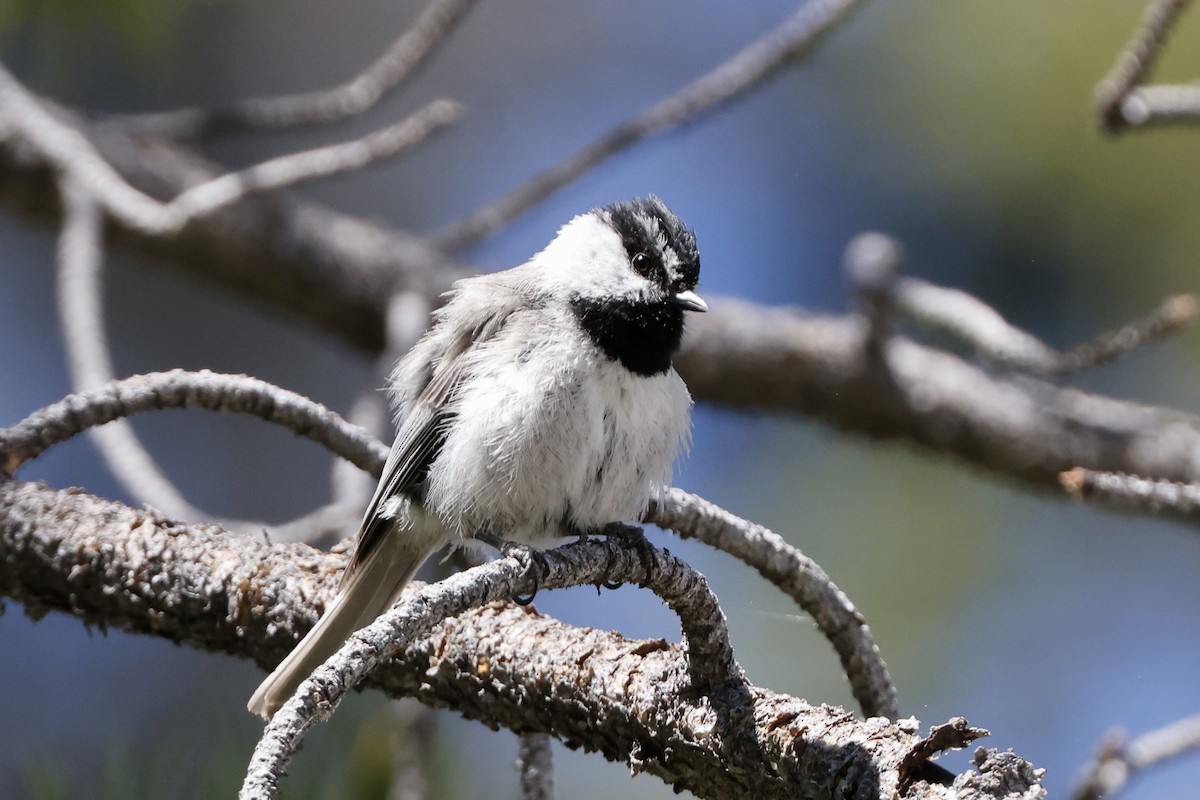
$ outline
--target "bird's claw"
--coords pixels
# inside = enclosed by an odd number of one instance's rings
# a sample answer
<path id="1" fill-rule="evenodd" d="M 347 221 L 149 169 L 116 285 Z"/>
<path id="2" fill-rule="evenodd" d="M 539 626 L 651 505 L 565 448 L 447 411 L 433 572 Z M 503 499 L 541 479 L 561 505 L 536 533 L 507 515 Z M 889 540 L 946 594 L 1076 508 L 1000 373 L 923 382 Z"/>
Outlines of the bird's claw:
<path id="1" fill-rule="evenodd" d="M 544 554 L 538 549 L 525 544 L 504 539 L 490 532 L 482 531 L 475 535 L 476 539 L 497 549 L 503 557 L 512 558 L 521 564 L 523 573 L 528 574 L 533 573 L 534 589 L 529 595 L 513 595 L 511 600 L 518 605 L 525 606 L 533 602 L 539 590 L 541 581 L 550 571 L 549 564 Z M 536 565 L 537 571 L 532 570 Z"/>
<path id="2" fill-rule="evenodd" d="M 636 550 L 641 564 L 648 577 L 654 566 L 654 560 L 653 549 L 647 539 L 641 527 L 619 522 L 612 522 L 598 529 L 594 533 L 619 542 L 624 546 Z M 604 581 L 600 585 L 610 589 L 620 588 L 624 582 L 618 581 Z"/>

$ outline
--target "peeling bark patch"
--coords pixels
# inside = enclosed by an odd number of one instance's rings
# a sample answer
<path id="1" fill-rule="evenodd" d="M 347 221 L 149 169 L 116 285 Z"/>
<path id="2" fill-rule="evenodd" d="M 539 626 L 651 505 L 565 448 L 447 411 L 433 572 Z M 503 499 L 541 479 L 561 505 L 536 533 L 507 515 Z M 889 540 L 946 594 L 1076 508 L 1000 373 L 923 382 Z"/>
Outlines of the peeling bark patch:
<path id="1" fill-rule="evenodd" d="M 666 651 L 670 649 L 670 645 L 665 639 L 646 640 L 640 643 L 630 651 L 630 655 L 645 656 L 655 652 Z"/>
<path id="2" fill-rule="evenodd" d="M 788 725 L 798 717 L 798 714 L 794 712 L 784 712 L 769 720 L 766 724 L 767 731 L 772 731 L 780 727 Z"/>
<path id="3" fill-rule="evenodd" d="M 932 727 L 928 736 L 917 741 L 899 763 L 900 782 L 899 786 L 901 795 L 906 794 L 915 782 L 919 780 L 941 783 L 950 774 L 932 764 L 932 758 L 936 755 L 952 749 L 962 749 L 973 741 L 990 735 L 989 731 L 981 728 L 970 727 L 966 719 L 962 717 L 956 717 L 943 724 Z"/>

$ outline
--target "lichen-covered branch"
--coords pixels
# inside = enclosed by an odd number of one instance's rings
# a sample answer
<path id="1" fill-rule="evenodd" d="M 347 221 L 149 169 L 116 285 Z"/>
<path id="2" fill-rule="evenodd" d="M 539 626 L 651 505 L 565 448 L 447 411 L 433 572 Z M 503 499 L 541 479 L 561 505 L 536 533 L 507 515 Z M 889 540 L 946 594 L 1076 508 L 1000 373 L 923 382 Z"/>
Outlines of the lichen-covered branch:
<path id="1" fill-rule="evenodd" d="M 703 576 L 672 555 L 643 543 L 634 548 L 623 542 L 579 541 L 542 554 L 540 559 L 505 558 L 483 564 L 403 595 L 392 608 L 347 640 L 338 651 L 301 683 L 291 698 L 272 716 L 252 757 L 240 796 L 246 800 L 268 800 L 276 795 L 279 781 L 306 734 L 314 725 L 329 718 L 347 692 L 386 659 L 427 634 L 435 624 L 486 604 L 539 590 L 601 584 L 606 581 L 637 582 L 662 598 L 679 616 L 684 641 L 672 651 L 686 659 L 685 681 L 676 687 L 680 694 L 696 700 L 718 694 L 730 697 L 749 691 L 741 670 L 733 658 L 723 615 Z M 665 642 L 652 642 L 649 649 L 667 648 Z"/>
<path id="2" fill-rule="evenodd" d="M 1100 472 L 1078 468 L 1060 473 L 1060 481 L 1064 489 L 1072 496 L 1079 500 L 1096 500 L 1129 510 L 1155 514 L 1172 515 L 1194 523 L 1200 515 L 1200 484 L 1148 479 L 1135 475 L 1120 473 Z"/>
<path id="3" fill-rule="evenodd" d="M 742 684 L 730 693 L 691 694 L 687 660 L 678 646 L 658 641 L 633 641 L 607 631 L 575 628 L 509 603 L 497 603 L 443 622 L 378 671 L 371 683 L 397 696 L 408 695 L 520 733 L 546 731 L 574 747 L 597 751 L 701 797 L 891 797 L 916 769 L 909 754 L 925 746 L 913 721 L 860 720 L 850 713 Z M 344 558 L 295 544 L 271 546 L 206 525 L 189 525 L 75 491 L 51 489 L 38 484 L 0 479 L 0 593 L 21 602 L 34 616 L 54 610 L 72 613 L 88 624 L 117 627 L 252 659 L 268 668 L 287 652 L 332 595 Z M 957 777 L 955 788 L 919 780 L 912 783 L 907 798 L 1041 797 L 1040 776 L 1020 758 L 979 758 L 980 767 Z M 998 795 L 984 791 L 1002 780 L 1009 789 Z"/>
<path id="4" fill-rule="evenodd" d="M 312 439 L 375 475 L 380 472 L 387 450 L 365 432 L 320 405 L 268 383 L 244 376 L 176 371 L 135 376 L 74 395 L 34 413 L 9 429 L 0 430 L 0 462 L 10 473 L 51 446 L 80 433 L 143 411 L 187 407 L 252 414 Z M 895 689 L 864 620 L 849 600 L 817 565 L 773 532 L 739 518 L 697 496 L 675 489 L 664 492 L 649 509 L 646 520 L 723 550 L 748 563 L 792 597 L 813 618 L 839 654 L 854 693 L 867 716 L 899 717 Z M 731 659 L 721 611 L 706 587 L 696 584 L 687 591 L 661 595 L 682 617 L 685 631 L 694 646 L 705 641 L 707 655 L 692 663 L 714 667 L 704 680 L 722 681 Z"/>

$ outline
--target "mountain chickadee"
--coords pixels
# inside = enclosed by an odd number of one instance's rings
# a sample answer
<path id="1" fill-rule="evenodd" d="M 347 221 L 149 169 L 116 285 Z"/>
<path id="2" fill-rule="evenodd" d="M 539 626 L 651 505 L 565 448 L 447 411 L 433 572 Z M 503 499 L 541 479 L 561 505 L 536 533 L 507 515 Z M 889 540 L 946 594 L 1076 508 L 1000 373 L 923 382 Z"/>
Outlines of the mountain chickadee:
<path id="1" fill-rule="evenodd" d="M 338 594 L 316 625 L 253 694 L 248 709 L 269 719 L 311 672 L 335 652 L 348 637 L 392 605 L 411 576 L 434 550 L 469 537 L 533 542 L 599 531 L 612 523 L 636 519 L 645 510 L 653 492 L 669 482 L 676 452 L 689 436 L 691 397 L 671 362 L 680 345 L 685 311 L 707 311 L 707 305 L 695 292 L 700 267 L 694 234 L 655 196 L 594 210 L 570 220 L 546 248 L 518 268 L 457 281 L 428 332 L 396 366 L 389 386 L 399 428 L 380 481 L 366 513 Z"/>

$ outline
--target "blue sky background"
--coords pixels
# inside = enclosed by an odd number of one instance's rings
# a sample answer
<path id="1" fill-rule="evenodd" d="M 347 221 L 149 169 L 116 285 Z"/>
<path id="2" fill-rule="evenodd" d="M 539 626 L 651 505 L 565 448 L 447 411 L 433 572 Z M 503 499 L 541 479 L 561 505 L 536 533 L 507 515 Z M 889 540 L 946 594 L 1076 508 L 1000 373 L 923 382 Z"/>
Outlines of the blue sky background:
<path id="1" fill-rule="evenodd" d="M 561 222 L 589 207 L 657 192 L 698 232 L 704 293 L 840 313 L 848 308 L 840 255 L 851 236 L 873 228 L 902 241 L 912 275 L 971 291 L 1052 344 L 1067 346 L 1143 313 L 1169 294 L 1198 290 L 1200 132 L 1161 130 L 1106 140 L 1093 129 L 1088 99 L 1141 13 L 1137 2 L 991 3 L 897 0 L 869 5 L 817 52 L 749 98 L 614 158 L 463 256 L 488 271 L 517 264 L 547 242 Z M 697 407 L 694 446 L 677 483 L 785 535 L 823 565 L 866 615 L 898 686 L 902 710 L 930 725 L 961 714 L 994 734 L 984 745 L 1014 749 L 1048 771 L 1046 786 L 1059 797 L 1110 725 L 1140 733 L 1200 710 L 1196 665 L 1200 646 L 1200 537 L 1192 527 L 1083 507 L 896 443 L 868 442 L 800 417 Z M 388 123 L 437 95 L 456 97 L 469 108 L 463 123 L 408 158 L 300 190 L 335 207 L 416 231 L 430 230 L 485 203 L 716 64 L 793 12 L 793 3 L 560 3 L 513 0 L 481 4 L 415 81 L 363 118 L 330 130 L 230 137 L 205 145 L 209 155 L 236 166 L 292 149 L 338 140 Z M 88 633 L 76 620 L 55 614 L 34 623 L 12 602 L 0 622 L 0 796 L 87 796 L 230 797 L 260 729 L 243 704 L 262 674 L 253 665 L 120 633 Z M 98 110 L 149 110 L 327 86 L 357 71 L 386 47 L 415 12 L 411 2 L 293 0 L 149 3 L 113 0 L 100 11 L 54 13 L 59 4 L 3 11 L 0 58 L 27 83 L 61 101 Z M 180 367 L 251 373 L 347 412 L 358 392 L 381 383 L 368 357 L 291 320 L 142 257 L 115 249 L 108 260 L 107 319 L 119 374 Z M 328 457 L 316 447 L 256 421 L 195 411 L 143 415 L 133 423 L 193 502 L 218 514 L 287 520 L 328 494 Z M 3 211 L 0 227 L 0 426 L 69 392 L 54 304 L 53 229 Z M 709 576 L 730 620 L 738 655 L 753 682 L 819 702 L 851 702 L 835 657 L 807 619 L 748 569 L 691 542 L 667 544 Z M 387 702 L 358 696 L 304 748 L 285 786 L 290 797 L 365 796 L 387 763 Z M 514 737 L 440 714 L 433 779 L 440 797 L 517 797 Z M 1195 330 L 1077 380 L 1087 390 L 1198 412 L 1200 337 Z M 538 608 L 579 624 L 617 628 L 632 636 L 678 636 L 675 620 L 651 594 L 630 588 L 540 595 Z M 629 780 L 626 767 L 558 749 L 560 794 L 578 798 L 674 796 L 654 778 Z M 128 501 L 83 437 L 26 466 L 20 475 Z M 1200 767 L 1192 758 L 1137 780 L 1125 798 L 1187 796 Z M 1185 18 L 1159 73 L 1167 80 L 1194 79 L 1200 19 Z"/>

